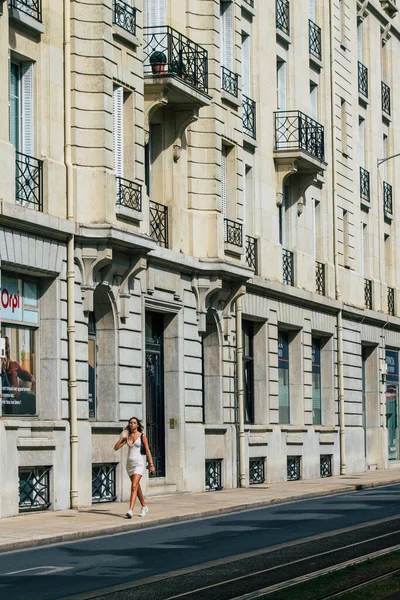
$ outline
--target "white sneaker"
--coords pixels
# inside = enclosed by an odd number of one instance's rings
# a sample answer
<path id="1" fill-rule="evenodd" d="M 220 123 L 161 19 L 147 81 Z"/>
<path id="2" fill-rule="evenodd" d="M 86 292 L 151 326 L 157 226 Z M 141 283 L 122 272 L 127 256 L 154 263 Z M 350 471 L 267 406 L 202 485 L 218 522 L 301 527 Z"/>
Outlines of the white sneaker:
<path id="1" fill-rule="evenodd" d="M 141 517 L 145 517 L 147 515 L 149 508 L 148 510 L 148 506 L 143 506 L 145 507 L 142 507 L 140 512 L 139 515 Z"/>
<path id="2" fill-rule="evenodd" d="M 129 519 L 131 519 L 133 515 L 133 511 L 130 509 L 129 509 L 126 514 L 126 518 Z"/>

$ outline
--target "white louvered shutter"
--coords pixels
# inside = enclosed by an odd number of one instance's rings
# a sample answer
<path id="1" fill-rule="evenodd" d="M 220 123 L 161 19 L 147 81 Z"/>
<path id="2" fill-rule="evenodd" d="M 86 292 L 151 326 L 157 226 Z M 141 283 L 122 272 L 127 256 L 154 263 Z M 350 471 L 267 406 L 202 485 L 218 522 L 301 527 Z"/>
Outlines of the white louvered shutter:
<path id="1" fill-rule="evenodd" d="M 243 92 L 247 97 L 251 97 L 250 88 L 250 79 L 251 69 L 250 60 L 251 56 L 250 35 L 242 35 L 242 88 Z"/>
<path id="2" fill-rule="evenodd" d="M 34 155 L 34 141 L 33 104 L 33 64 L 30 62 L 24 62 L 21 66 L 21 86 L 22 96 L 21 100 L 22 126 L 22 152 L 27 155 L 32 156 Z"/>
<path id="3" fill-rule="evenodd" d="M 220 25 L 221 29 L 221 64 L 233 72 L 233 62 L 234 64 L 233 55 L 233 2 L 224 2 L 220 5 L 222 6 L 221 15 L 221 21 Z"/>
<path id="4" fill-rule="evenodd" d="M 166 19 L 166 0 L 146 0 L 146 26 L 148 27 L 163 26 L 167 24 Z"/>
<path id="5" fill-rule="evenodd" d="M 312 249 L 314 261 L 317 257 L 316 246 L 317 239 L 316 241 L 317 234 L 316 229 L 316 202 L 315 198 L 312 198 L 311 201 L 312 223 Z"/>
<path id="6" fill-rule="evenodd" d="M 366 229 L 363 223 L 361 223 L 361 249 L 360 247 L 361 255 L 361 272 L 363 278 L 365 275 L 365 241 Z"/>
<path id="7" fill-rule="evenodd" d="M 286 63 L 280 60 L 277 64 L 277 106 L 278 110 L 286 110 Z"/>
<path id="8" fill-rule="evenodd" d="M 315 23 L 315 0 L 309 0 L 309 19 Z"/>
<path id="9" fill-rule="evenodd" d="M 359 162 L 361 167 L 364 167 L 365 153 L 365 121 L 366 120 L 362 119 L 359 122 Z"/>
<path id="10" fill-rule="evenodd" d="M 222 146 L 221 159 L 221 199 L 222 213 L 224 218 L 226 218 L 227 212 L 227 194 L 226 183 L 227 167 L 226 163 L 227 153 L 227 148 L 224 146 Z"/>
<path id="11" fill-rule="evenodd" d="M 15 147 L 18 152 L 20 149 L 20 69 L 19 65 L 10 62 L 9 77 L 9 137 L 10 141 Z"/>
<path id="12" fill-rule="evenodd" d="M 359 22 L 357 28 L 357 43 L 358 55 L 358 59 L 362 64 L 363 62 L 363 27 L 361 22 Z"/>
<path id="13" fill-rule="evenodd" d="M 113 93 L 113 144 L 114 166 L 114 171 L 116 176 L 123 177 L 123 88 L 120 86 L 114 88 Z"/>

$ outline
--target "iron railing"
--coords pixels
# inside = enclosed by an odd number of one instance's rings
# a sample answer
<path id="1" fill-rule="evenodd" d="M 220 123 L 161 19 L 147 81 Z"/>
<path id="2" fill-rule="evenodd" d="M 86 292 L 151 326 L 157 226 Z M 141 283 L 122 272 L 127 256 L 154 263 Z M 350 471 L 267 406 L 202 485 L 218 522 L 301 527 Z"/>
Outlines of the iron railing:
<path id="1" fill-rule="evenodd" d="M 322 41 L 321 28 L 311 20 L 309 20 L 309 53 L 313 56 L 320 60 L 322 59 Z"/>
<path id="2" fill-rule="evenodd" d="M 389 117 L 391 114 L 391 92 L 390 88 L 386 83 L 382 82 L 381 81 L 381 85 L 382 107 L 382 111 L 388 115 Z"/>
<path id="3" fill-rule="evenodd" d="M 153 201 L 149 201 L 149 208 L 150 212 L 149 217 L 149 228 L 150 230 L 149 235 L 158 242 L 159 245 L 168 248 L 168 207 Z"/>
<path id="4" fill-rule="evenodd" d="M 294 267 L 293 252 L 290 251 L 282 247 L 282 254 L 283 276 L 283 284 L 293 286 L 294 284 Z"/>
<path id="5" fill-rule="evenodd" d="M 364 302 L 365 308 L 372 310 L 372 280 L 364 278 Z"/>
<path id="6" fill-rule="evenodd" d="M 358 91 L 366 97 L 368 97 L 368 69 L 360 62 L 358 62 Z"/>
<path id="7" fill-rule="evenodd" d="M 392 185 L 384 181 L 383 184 L 383 196 L 384 212 L 384 216 L 390 216 L 390 218 L 393 214 L 393 196 Z"/>
<path id="8" fill-rule="evenodd" d="M 332 475 L 332 455 L 320 455 L 320 474 L 321 478 L 331 477 Z"/>
<path id="9" fill-rule="evenodd" d="M 287 481 L 301 480 L 301 456 L 287 456 Z"/>
<path id="10" fill-rule="evenodd" d="M 51 467 L 33 467 L 29 468 L 19 468 L 19 510 L 23 511 L 46 510 L 50 505 L 50 471 Z"/>
<path id="11" fill-rule="evenodd" d="M 387 302 L 388 314 L 392 316 L 395 316 L 395 292 L 394 288 L 388 287 L 387 290 Z"/>
<path id="12" fill-rule="evenodd" d="M 8 4 L 10 9 L 15 9 L 24 13 L 28 15 L 33 18 L 39 22 L 42 22 L 42 0 L 9 0 Z"/>
<path id="13" fill-rule="evenodd" d="M 251 485 L 256 484 L 261 484 L 265 482 L 265 456 L 260 458 L 249 458 L 249 482 Z"/>
<path id="14" fill-rule="evenodd" d="M 116 500 L 116 464 L 92 464 L 92 503 L 111 502 Z"/>
<path id="15" fill-rule="evenodd" d="M 362 167 L 360 167 L 360 198 L 366 202 L 370 202 L 370 175 L 368 171 Z"/>
<path id="16" fill-rule="evenodd" d="M 324 127 L 319 123 L 303 113 L 299 111 L 278 111 L 274 113 L 275 123 L 275 150 L 296 150 L 301 149 L 320 161 L 324 161 Z"/>
<path id="17" fill-rule="evenodd" d="M 117 195 L 117 205 L 123 206 L 140 212 L 142 209 L 142 190 L 141 185 L 118 176 L 116 177 Z"/>
<path id="18" fill-rule="evenodd" d="M 205 491 L 218 491 L 222 489 L 222 459 L 218 459 L 214 460 L 205 460 Z"/>
<path id="19" fill-rule="evenodd" d="M 174 76 L 181 79 L 201 92 L 208 93 L 208 54 L 206 50 L 179 32 L 168 26 L 145 27 L 143 36 L 144 40 L 144 75 Z"/>
<path id="20" fill-rule="evenodd" d="M 246 264 L 249 268 L 254 269 L 256 275 L 258 272 L 258 250 L 257 239 L 251 236 L 247 235 L 245 245 L 245 260 Z"/>
<path id="21" fill-rule="evenodd" d="M 39 211 L 43 211 L 43 161 L 24 154 L 20 152 L 16 152 L 16 173 L 15 177 L 16 193 L 16 203 L 23 206 L 36 207 Z"/>
<path id="22" fill-rule="evenodd" d="M 289 0 L 276 0 L 276 28 L 288 35 L 290 34 L 290 4 Z"/>
<path id="23" fill-rule="evenodd" d="M 243 129 L 246 134 L 255 139 L 256 137 L 256 102 L 243 94 L 242 99 L 242 119 Z"/>
<path id="24" fill-rule="evenodd" d="M 316 289 L 316 293 L 320 295 L 325 295 L 325 266 L 323 263 L 316 261 L 315 264 Z"/>
<path id="25" fill-rule="evenodd" d="M 122 0 L 113 0 L 113 23 L 120 27 L 129 33 L 136 35 L 136 8 L 134 8 Z"/>
<path id="26" fill-rule="evenodd" d="M 224 219 L 225 237 L 225 242 L 239 247 L 243 247 L 243 228 L 242 224 L 226 218 Z"/>
<path id="27" fill-rule="evenodd" d="M 227 92 L 236 97 L 238 97 L 238 74 L 234 73 L 225 67 L 223 65 L 221 68 L 221 80 L 222 78 L 221 86 L 223 90 Z"/>

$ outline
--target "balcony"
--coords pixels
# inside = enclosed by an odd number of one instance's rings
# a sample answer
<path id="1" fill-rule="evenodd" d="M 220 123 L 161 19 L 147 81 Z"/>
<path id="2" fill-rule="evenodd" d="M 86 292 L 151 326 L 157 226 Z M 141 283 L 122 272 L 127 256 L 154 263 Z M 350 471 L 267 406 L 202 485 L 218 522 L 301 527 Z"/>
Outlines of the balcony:
<path id="1" fill-rule="evenodd" d="M 257 239 L 251 236 L 247 235 L 245 245 L 245 262 L 247 266 L 255 271 L 255 274 L 258 274 L 258 248 Z"/>
<path id="2" fill-rule="evenodd" d="M 323 263 L 316 261 L 315 263 L 315 267 L 316 289 L 316 293 L 323 296 L 325 295 L 325 266 Z"/>
<path id="3" fill-rule="evenodd" d="M 362 167 L 360 167 L 360 199 L 365 202 L 369 205 L 370 203 L 370 175 L 368 171 Z"/>
<path id="4" fill-rule="evenodd" d="M 42 4 L 41 0 L 9 0 L 8 6 L 11 11 L 16 10 L 27 15 L 42 24 Z"/>
<path id="5" fill-rule="evenodd" d="M 249 136 L 254 139 L 256 138 L 256 102 L 243 94 L 242 99 L 242 120 L 243 132 Z"/>
<path id="6" fill-rule="evenodd" d="M 224 220 L 224 240 L 227 244 L 241 248 L 243 247 L 243 231 L 242 224 L 226 218 Z"/>
<path id="7" fill-rule="evenodd" d="M 383 185 L 383 196 L 384 212 L 384 216 L 391 219 L 393 216 L 393 201 L 392 186 L 386 182 L 384 180 Z"/>
<path id="8" fill-rule="evenodd" d="M 221 89 L 226 92 L 230 94 L 236 98 L 238 97 L 238 74 L 234 73 L 225 67 L 223 65 L 221 68 Z"/>
<path id="9" fill-rule="evenodd" d="M 122 0 L 113 0 L 113 24 L 119 26 L 125 31 L 135 36 L 136 34 L 136 8 L 131 7 L 131 6 Z"/>
<path id="10" fill-rule="evenodd" d="M 279 111 L 274 113 L 275 125 L 275 159 L 280 157 L 285 158 L 296 158 L 303 162 L 305 167 L 311 170 L 316 167 L 320 171 L 324 158 L 324 127 L 300 111 Z"/>
<path id="11" fill-rule="evenodd" d="M 16 151 L 16 168 L 15 183 L 16 203 L 22 206 L 32 208 L 41 211 L 43 210 L 43 161 Z"/>
<path id="12" fill-rule="evenodd" d="M 368 279 L 364 279 L 364 304 L 366 309 L 368 309 L 372 310 L 372 280 Z"/>
<path id="13" fill-rule="evenodd" d="M 286 249 L 282 248 L 282 259 L 283 279 L 283 283 L 286 285 L 294 286 L 294 267 L 293 252 Z"/>
<path id="14" fill-rule="evenodd" d="M 381 86 L 382 106 L 382 112 L 386 114 L 384 115 L 390 116 L 391 114 L 391 91 L 389 86 L 383 82 L 381 82 Z"/>
<path id="15" fill-rule="evenodd" d="M 156 240 L 159 245 L 165 248 L 168 248 L 168 207 L 153 201 L 150 201 L 149 206 L 149 236 Z"/>
<path id="16" fill-rule="evenodd" d="M 313 57 L 321 61 L 322 57 L 322 43 L 321 28 L 313 22 L 314 21 L 309 20 L 309 54 Z"/>
<path id="17" fill-rule="evenodd" d="M 128 218 L 132 218 L 136 220 L 142 220 L 142 190 L 141 185 L 118 176 L 116 178 L 116 191 L 117 197 L 116 199 L 117 213 Z"/>
<path id="18" fill-rule="evenodd" d="M 387 306 L 388 314 L 392 316 L 395 316 L 395 292 L 394 288 L 388 287 L 387 290 Z"/>
<path id="19" fill-rule="evenodd" d="M 168 26 L 148 27 L 143 28 L 145 93 L 167 90 L 168 101 L 173 103 L 202 106 L 209 104 L 208 89 L 208 54 L 206 50 L 182 34 Z"/>
<path id="20" fill-rule="evenodd" d="M 276 0 L 276 28 L 283 33 L 288 36 L 290 35 L 290 5 L 289 0 Z"/>
<path id="21" fill-rule="evenodd" d="M 368 98 L 368 69 L 360 62 L 358 62 L 358 92 L 366 98 Z"/>

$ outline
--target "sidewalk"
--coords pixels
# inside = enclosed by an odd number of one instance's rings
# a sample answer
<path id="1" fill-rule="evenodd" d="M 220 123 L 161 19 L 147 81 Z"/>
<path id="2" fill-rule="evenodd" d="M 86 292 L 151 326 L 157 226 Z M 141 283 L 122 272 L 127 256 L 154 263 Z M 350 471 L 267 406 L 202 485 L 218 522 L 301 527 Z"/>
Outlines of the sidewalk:
<path id="1" fill-rule="evenodd" d="M 139 503 L 136 508 L 136 515 L 131 521 L 124 518 L 128 503 L 110 503 L 98 504 L 75 511 L 71 510 L 56 512 L 51 511 L 21 514 L 15 517 L 0 519 L 0 552 L 32 547 L 116 533 L 210 516 L 279 503 L 351 491 L 396 483 L 400 483 L 400 469 L 389 469 L 321 479 L 257 485 L 242 489 L 225 490 L 192 494 L 178 494 L 148 498 L 149 514 L 144 518 L 138 518 Z"/>

